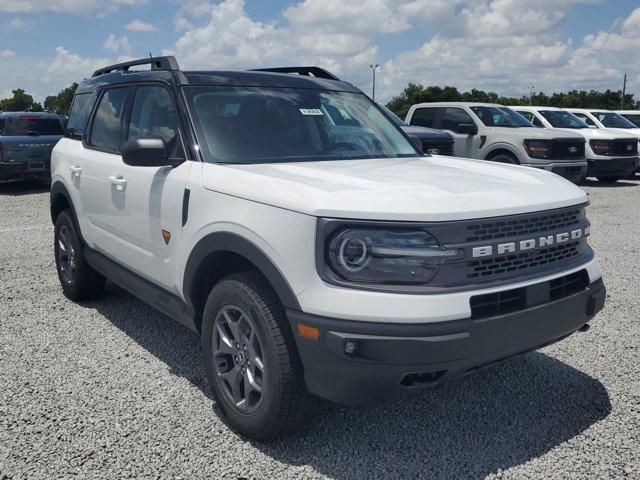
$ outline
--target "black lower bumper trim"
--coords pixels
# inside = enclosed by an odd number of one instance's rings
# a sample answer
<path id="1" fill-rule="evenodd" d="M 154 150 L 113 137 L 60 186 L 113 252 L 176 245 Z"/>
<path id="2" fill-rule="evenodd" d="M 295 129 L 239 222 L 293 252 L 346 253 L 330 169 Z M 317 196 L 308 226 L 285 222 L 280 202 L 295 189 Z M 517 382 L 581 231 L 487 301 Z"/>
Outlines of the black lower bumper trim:
<path id="1" fill-rule="evenodd" d="M 319 341 L 314 341 L 296 336 L 298 350 L 305 369 L 305 382 L 312 393 L 336 402 L 346 404 L 359 404 L 383 399 L 405 389 L 436 384 L 488 364 L 553 343 L 573 333 L 582 327 L 604 306 L 606 292 L 603 282 L 599 279 L 580 292 L 561 299 L 516 312 L 487 318 L 459 320 L 424 324 L 405 324 L 366 322 L 332 319 L 310 315 L 294 310 L 286 311 L 294 333 L 299 322 L 320 329 Z"/>
<path id="2" fill-rule="evenodd" d="M 588 160 L 588 176 L 596 177 L 599 176 L 616 176 L 625 177 L 631 174 L 638 169 L 638 157 L 632 157 L 630 158 L 620 158 Z"/>

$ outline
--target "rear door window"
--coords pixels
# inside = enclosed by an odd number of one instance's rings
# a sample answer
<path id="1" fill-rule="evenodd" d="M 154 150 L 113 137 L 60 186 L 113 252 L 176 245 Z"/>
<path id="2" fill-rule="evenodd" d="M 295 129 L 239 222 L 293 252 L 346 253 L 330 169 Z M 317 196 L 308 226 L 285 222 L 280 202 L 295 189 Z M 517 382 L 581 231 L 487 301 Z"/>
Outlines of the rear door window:
<path id="1" fill-rule="evenodd" d="M 414 111 L 410 121 L 410 125 L 420 126 L 425 127 L 432 128 L 433 126 L 435 117 L 438 109 L 436 108 L 418 108 Z"/>
<path id="2" fill-rule="evenodd" d="M 85 93 L 83 94 L 76 94 L 72 104 L 67 125 L 67 132 L 70 138 L 81 139 L 86 129 L 89 118 L 94 105 L 96 97 L 95 94 L 89 93 Z"/>
<path id="3" fill-rule="evenodd" d="M 91 129 L 89 145 L 104 151 L 116 153 L 120 151 L 122 128 L 122 117 L 123 109 L 127 92 L 127 88 L 113 88 L 105 91 L 97 108 Z"/>

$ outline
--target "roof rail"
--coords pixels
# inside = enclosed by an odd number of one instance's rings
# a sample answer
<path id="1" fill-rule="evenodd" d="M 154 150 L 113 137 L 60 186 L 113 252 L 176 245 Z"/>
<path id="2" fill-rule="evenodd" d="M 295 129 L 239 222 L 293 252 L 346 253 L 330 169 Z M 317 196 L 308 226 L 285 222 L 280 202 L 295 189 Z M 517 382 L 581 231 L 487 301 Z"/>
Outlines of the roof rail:
<path id="1" fill-rule="evenodd" d="M 93 73 L 92 77 L 96 77 L 105 74 L 117 71 L 128 71 L 130 67 L 141 65 L 151 65 L 151 70 L 179 71 L 179 66 L 174 56 L 163 56 L 161 57 L 153 57 L 136 60 L 113 65 L 97 70 Z"/>
<path id="2" fill-rule="evenodd" d="M 306 67 L 288 67 L 268 68 L 254 69 L 250 71 L 276 72 L 277 73 L 294 73 L 305 76 L 309 76 L 333 80 L 341 80 L 336 76 L 323 68 L 312 66 Z"/>

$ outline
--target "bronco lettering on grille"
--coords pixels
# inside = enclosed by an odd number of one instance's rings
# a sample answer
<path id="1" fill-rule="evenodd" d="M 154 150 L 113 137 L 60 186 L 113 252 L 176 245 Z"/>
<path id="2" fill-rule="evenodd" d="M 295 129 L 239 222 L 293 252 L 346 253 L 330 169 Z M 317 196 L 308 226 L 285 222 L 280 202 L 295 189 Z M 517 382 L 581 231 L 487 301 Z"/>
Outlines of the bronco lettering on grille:
<path id="1" fill-rule="evenodd" d="M 502 255 L 505 254 L 523 252 L 553 245 L 565 243 L 571 240 L 576 240 L 589 235 L 589 227 L 585 227 L 567 232 L 563 232 L 552 235 L 543 236 L 538 238 L 521 240 L 517 242 L 511 242 L 503 243 L 492 246 L 482 246 L 473 248 L 472 253 L 473 258 L 492 256 L 495 253 Z"/>

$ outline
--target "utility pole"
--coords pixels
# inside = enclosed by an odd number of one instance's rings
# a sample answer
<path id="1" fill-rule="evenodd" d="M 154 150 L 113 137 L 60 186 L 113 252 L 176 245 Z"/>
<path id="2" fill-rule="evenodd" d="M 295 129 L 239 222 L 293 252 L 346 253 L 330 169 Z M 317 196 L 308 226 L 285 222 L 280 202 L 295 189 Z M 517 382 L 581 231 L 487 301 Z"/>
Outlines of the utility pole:
<path id="1" fill-rule="evenodd" d="M 531 107 L 532 105 L 532 97 L 535 87 L 535 85 L 531 85 L 530 87 L 529 85 L 529 103 Z"/>
<path id="2" fill-rule="evenodd" d="M 375 102 L 375 90 L 376 74 L 376 70 L 379 66 L 379 64 L 371 64 L 369 65 L 372 70 L 373 79 L 372 92 L 372 98 Z"/>
<path id="3" fill-rule="evenodd" d="M 626 90 L 627 75 L 625 73 L 624 77 L 622 93 L 621 104 L 621 110 L 624 110 L 624 105 Z"/>

